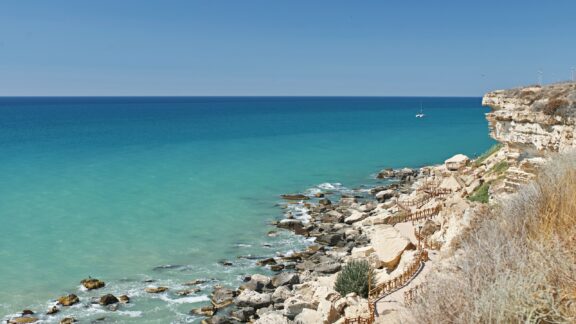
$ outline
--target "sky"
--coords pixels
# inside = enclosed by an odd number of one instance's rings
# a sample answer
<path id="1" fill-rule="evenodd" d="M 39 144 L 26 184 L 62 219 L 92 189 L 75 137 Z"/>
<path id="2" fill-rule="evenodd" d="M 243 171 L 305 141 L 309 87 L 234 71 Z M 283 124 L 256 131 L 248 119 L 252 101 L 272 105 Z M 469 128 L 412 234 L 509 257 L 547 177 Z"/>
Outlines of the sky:
<path id="1" fill-rule="evenodd" d="M 545 83 L 570 79 L 572 68 L 576 68 L 576 1 L 491 1 L 453 1 L 227 0 L 156 0 L 68 0 L 0 0 L 0 96 L 361 96 L 479 96 L 490 90 L 537 83 L 540 70 Z"/>

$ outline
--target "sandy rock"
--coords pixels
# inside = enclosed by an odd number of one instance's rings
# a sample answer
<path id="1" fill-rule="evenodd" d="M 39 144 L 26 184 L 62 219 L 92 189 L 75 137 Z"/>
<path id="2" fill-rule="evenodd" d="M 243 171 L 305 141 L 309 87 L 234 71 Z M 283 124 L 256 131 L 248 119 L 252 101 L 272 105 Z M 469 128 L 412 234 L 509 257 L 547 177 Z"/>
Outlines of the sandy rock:
<path id="1" fill-rule="evenodd" d="M 218 308 L 223 308 L 233 303 L 234 299 L 236 295 L 236 291 L 232 290 L 232 289 L 220 287 L 216 287 L 210 296 L 210 300 L 214 306 L 215 308 L 220 309 Z"/>
<path id="2" fill-rule="evenodd" d="M 129 296 L 125 295 L 122 295 L 118 297 L 119 302 L 122 303 L 129 303 L 130 301 L 130 300 Z"/>
<path id="3" fill-rule="evenodd" d="M 408 249 L 415 249 L 415 247 L 408 238 L 404 237 L 397 229 L 389 225 L 379 225 L 374 227 L 373 231 L 369 234 L 372 247 L 373 247 L 378 258 L 381 262 L 383 266 L 389 270 L 393 270 L 399 262 L 403 252 Z"/>
<path id="4" fill-rule="evenodd" d="M 328 300 L 324 299 L 321 299 L 317 308 L 318 313 L 321 314 L 321 320 L 319 323 L 327 324 L 331 324 L 338 320 L 340 318 L 340 314 L 339 313 L 332 302 Z"/>
<path id="5" fill-rule="evenodd" d="M 353 258 L 360 258 L 367 257 L 371 254 L 376 252 L 372 246 L 364 246 L 366 247 L 361 247 L 353 248 L 351 252 L 351 254 Z"/>
<path id="6" fill-rule="evenodd" d="M 311 309 L 305 308 L 296 316 L 294 320 L 294 324 L 307 324 L 318 323 L 322 323 L 322 316 L 318 311 Z"/>
<path id="7" fill-rule="evenodd" d="M 8 319 L 8 324 L 18 324 L 29 323 L 33 323 L 38 321 L 38 318 L 34 317 L 17 317 L 9 320 Z"/>
<path id="8" fill-rule="evenodd" d="M 145 288 L 145 290 L 147 293 L 161 293 L 166 291 L 169 289 L 166 287 L 149 287 Z"/>
<path id="9" fill-rule="evenodd" d="M 294 273 L 284 272 L 274 276 L 271 280 L 271 282 L 272 286 L 276 287 L 285 286 L 285 285 L 290 287 L 295 284 L 299 284 L 300 282 L 300 278 L 298 273 Z"/>
<path id="10" fill-rule="evenodd" d="M 276 289 L 271 296 L 273 304 L 278 304 L 283 302 L 288 298 L 291 296 L 291 289 L 286 286 L 281 286 L 277 288 Z"/>
<path id="11" fill-rule="evenodd" d="M 79 298 L 74 294 L 68 294 L 70 295 L 63 296 L 59 298 L 58 299 L 58 303 L 64 306 L 70 306 L 75 304 L 79 302 Z"/>
<path id="12" fill-rule="evenodd" d="M 288 324 L 288 322 L 287 318 L 280 313 L 276 312 L 270 312 L 260 316 L 260 318 L 253 323 L 257 324 Z"/>
<path id="13" fill-rule="evenodd" d="M 118 298 L 111 294 L 107 294 L 101 297 L 100 296 L 99 304 L 104 306 L 117 303 L 119 302 Z"/>
<path id="14" fill-rule="evenodd" d="M 384 201 L 394 197 L 395 193 L 395 191 L 391 189 L 387 189 L 378 192 L 375 194 L 375 198 L 380 201 Z"/>
<path id="15" fill-rule="evenodd" d="M 249 321 L 251 316 L 253 316 L 256 312 L 254 308 L 250 307 L 242 307 L 242 308 L 235 310 L 230 313 L 230 317 L 236 319 L 241 322 L 247 322 Z"/>
<path id="16" fill-rule="evenodd" d="M 293 319 L 305 309 L 313 309 L 314 305 L 302 299 L 302 296 L 295 296 L 289 298 L 285 300 L 283 313 L 287 318 Z"/>
<path id="17" fill-rule="evenodd" d="M 345 223 L 350 224 L 360 221 L 367 217 L 367 214 L 356 210 L 353 210 L 351 215 L 345 218 Z"/>
<path id="18" fill-rule="evenodd" d="M 467 165 L 470 160 L 466 155 L 460 154 L 456 154 L 456 155 L 446 160 L 445 163 L 446 168 L 451 171 L 455 171 L 459 170 Z"/>
<path id="19" fill-rule="evenodd" d="M 196 308 L 191 310 L 190 313 L 194 315 L 199 315 L 209 317 L 213 316 L 215 314 L 216 310 L 213 306 L 205 306 L 207 307 Z"/>
<path id="20" fill-rule="evenodd" d="M 90 290 L 97 289 L 101 288 L 105 286 L 105 284 L 104 282 L 94 278 L 89 278 L 81 281 L 81 283 L 86 289 Z"/>
<path id="21" fill-rule="evenodd" d="M 266 307 L 271 304 L 271 295 L 250 290 L 243 290 L 234 300 L 235 304 L 240 307 L 251 307 L 255 309 Z"/>

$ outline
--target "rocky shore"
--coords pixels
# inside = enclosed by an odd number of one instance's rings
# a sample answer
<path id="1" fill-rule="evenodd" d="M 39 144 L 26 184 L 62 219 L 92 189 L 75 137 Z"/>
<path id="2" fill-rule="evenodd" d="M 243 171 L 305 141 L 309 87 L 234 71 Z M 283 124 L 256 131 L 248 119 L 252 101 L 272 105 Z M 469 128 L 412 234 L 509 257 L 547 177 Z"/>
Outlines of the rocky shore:
<path id="1" fill-rule="evenodd" d="M 214 286 L 209 301 L 202 307 L 191 309 L 190 314 L 202 316 L 205 324 L 249 322 L 265 324 L 302 323 L 370 323 L 411 322 L 409 308 L 421 289 L 425 289 L 427 274 L 440 272 L 460 253 L 459 244 L 461 238 L 473 231 L 475 222 L 488 209 L 488 203 L 502 200 L 532 179 L 539 168 L 551 158 L 551 153 L 573 150 L 576 146 L 573 107 L 576 100 L 576 84 L 563 84 L 540 88 L 533 87 L 488 93 L 482 102 L 494 109 L 487 116 L 494 138 L 501 143 L 474 161 L 461 154 L 449 158 L 442 164 L 413 169 L 384 169 L 375 176 L 385 181 L 385 185 L 343 192 L 329 189 L 313 192 L 282 195 L 284 218 L 274 223 L 278 230 L 287 230 L 309 239 L 311 243 L 306 249 L 258 260 L 257 264 L 277 274 L 269 276 L 256 274 L 246 276 L 239 287 Z M 353 293 L 343 296 L 334 289 L 336 278 L 346 264 L 353 260 L 366 260 L 374 270 L 375 283 L 366 299 Z M 128 295 L 116 296 L 107 294 L 90 301 L 113 310 L 131 301 Z M 58 304 L 44 313 L 48 316 L 79 302 L 78 296 L 72 294 L 58 298 Z M 25 309 L 21 315 L 9 319 L 7 323 L 33 323 L 39 319 L 33 312 Z M 88 290 L 104 288 L 105 282 L 89 277 L 80 283 Z M 193 294 L 202 281 L 187 282 L 189 289 L 179 290 L 177 294 Z M 150 294 L 163 293 L 171 287 L 150 287 L 145 290 Z M 75 322 L 73 318 L 64 318 L 61 323 Z"/>

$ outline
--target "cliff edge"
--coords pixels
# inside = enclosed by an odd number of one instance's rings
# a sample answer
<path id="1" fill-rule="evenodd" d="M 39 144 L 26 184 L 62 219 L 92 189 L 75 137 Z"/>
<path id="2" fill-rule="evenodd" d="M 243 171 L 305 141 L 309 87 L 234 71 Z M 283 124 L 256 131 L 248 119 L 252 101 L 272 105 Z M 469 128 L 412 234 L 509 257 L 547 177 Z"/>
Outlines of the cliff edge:
<path id="1" fill-rule="evenodd" d="M 567 152 L 576 148 L 576 83 L 559 83 L 543 86 L 532 86 L 507 90 L 499 90 L 488 93 L 483 97 L 482 105 L 491 106 L 492 110 L 487 116 L 491 130 L 491 136 L 498 141 L 519 152 L 537 154 L 545 152 Z"/>

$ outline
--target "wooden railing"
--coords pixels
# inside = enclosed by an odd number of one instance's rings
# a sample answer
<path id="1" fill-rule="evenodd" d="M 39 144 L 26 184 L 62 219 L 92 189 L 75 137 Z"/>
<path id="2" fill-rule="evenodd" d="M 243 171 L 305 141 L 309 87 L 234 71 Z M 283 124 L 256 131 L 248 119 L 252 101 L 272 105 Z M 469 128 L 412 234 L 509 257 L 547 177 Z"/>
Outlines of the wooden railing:
<path id="1" fill-rule="evenodd" d="M 380 299 L 398 290 L 404 286 L 411 281 L 414 276 L 419 272 L 424 263 L 428 258 L 428 253 L 424 250 L 419 250 L 416 256 L 416 259 L 411 262 L 405 269 L 400 276 L 394 278 L 378 285 L 369 291 L 369 295 L 368 296 L 369 300 L 375 302 Z"/>
<path id="2" fill-rule="evenodd" d="M 396 215 L 392 216 L 387 219 L 387 224 L 394 225 L 400 223 L 411 221 L 416 221 L 431 218 L 436 215 L 441 211 L 441 205 L 437 205 L 436 207 L 420 210 L 414 212 L 408 213 L 401 213 L 400 215 Z"/>
<path id="3" fill-rule="evenodd" d="M 424 289 L 424 285 L 422 283 L 411 288 L 404 292 L 404 302 L 405 306 L 408 306 L 412 304 L 417 296 L 422 293 Z"/>
<path id="4" fill-rule="evenodd" d="M 414 230 L 414 234 L 417 239 L 424 249 L 436 250 L 440 249 L 442 245 L 440 242 L 431 240 L 430 236 L 426 236 L 421 234 L 420 232 L 415 229 Z"/>

